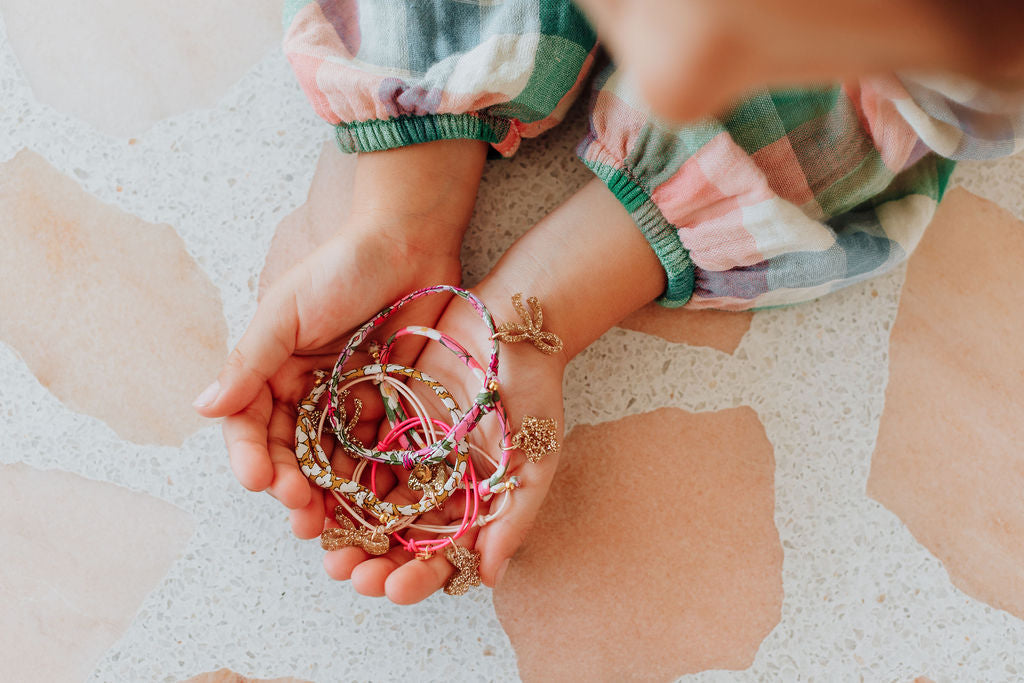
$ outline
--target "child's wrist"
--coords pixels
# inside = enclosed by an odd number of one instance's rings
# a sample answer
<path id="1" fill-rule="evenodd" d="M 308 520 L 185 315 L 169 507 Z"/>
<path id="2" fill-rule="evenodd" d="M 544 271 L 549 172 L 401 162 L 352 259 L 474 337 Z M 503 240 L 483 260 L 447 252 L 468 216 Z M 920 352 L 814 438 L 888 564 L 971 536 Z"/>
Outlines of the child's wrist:
<path id="1" fill-rule="evenodd" d="M 350 218 L 357 234 L 371 238 L 374 233 L 384 233 L 384 238 L 407 245 L 410 251 L 422 250 L 428 253 L 457 257 L 462 238 L 472 213 L 486 155 L 486 143 L 464 139 L 426 143 L 379 152 L 359 154 Z M 352 225 L 345 231 L 352 235 Z"/>
<path id="2" fill-rule="evenodd" d="M 594 180 L 517 242 L 475 290 L 495 316 L 497 324 L 506 320 L 519 321 L 511 303 L 511 296 L 520 291 L 524 297 L 536 296 L 543 308 L 543 329 L 557 334 L 563 341 L 562 362 L 566 362 L 589 345 L 625 316 L 656 298 L 665 289 L 665 273 L 657 257 L 630 216 L 606 187 Z"/>

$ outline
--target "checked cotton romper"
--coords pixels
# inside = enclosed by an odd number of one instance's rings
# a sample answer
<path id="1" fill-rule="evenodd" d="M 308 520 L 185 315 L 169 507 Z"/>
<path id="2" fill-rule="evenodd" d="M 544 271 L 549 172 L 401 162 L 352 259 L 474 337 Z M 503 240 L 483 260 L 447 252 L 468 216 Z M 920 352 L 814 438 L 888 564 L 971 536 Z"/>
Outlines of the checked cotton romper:
<path id="1" fill-rule="evenodd" d="M 891 270 L 911 254 L 931 220 L 957 160 L 993 158 L 1024 150 L 1024 109 L 1020 95 L 998 94 L 960 78 L 890 74 L 857 79 L 821 88 L 753 91 L 723 116 L 681 126 L 665 124 L 652 115 L 626 73 L 612 65 L 594 79 L 589 132 L 578 146 L 578 156 L 625 206 L 665 267 L 668 285 L 660 300 L 665 306 L 738 310 L 784 305 L 808 300 Z M 514 154 L 522 138 L 536 136 L 560 122 L 583 86 L 597 54 L 596 35 L 579 10 L 567 0 L 288 0 L 285 4 L 285 51 L 303 88 L 319 115 L 335 126 L 338 144 L 345 152 L 369 152 L 434 140 L 466 138 L 487 141 L 503 156 Z"/>

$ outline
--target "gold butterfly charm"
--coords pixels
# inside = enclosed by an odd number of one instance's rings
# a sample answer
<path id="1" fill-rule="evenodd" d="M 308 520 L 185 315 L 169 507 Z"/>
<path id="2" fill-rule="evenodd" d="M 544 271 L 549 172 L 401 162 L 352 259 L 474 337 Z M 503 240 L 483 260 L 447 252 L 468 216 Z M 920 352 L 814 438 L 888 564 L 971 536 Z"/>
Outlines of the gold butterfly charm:
<path id="1" fill-rule="evenodd" d="M 447 581 L 443 589 L 446 594 L 455 596 L 465 594 L 472 586 L 479 586 L 481 582 L 479 575 L 480 553 L 465 547 L 449 545 L 445 548 L 445 557 L 458 571 Z"/>
<path id="2" fill-rule="evenodd" d="M 522 323 L 505 322 L 500 324 L 492 338 L 510 344 L 525 340 L 529 340 L 542 352 L 549 355 L 560 352 L 563 347 L 563 342 L 555 333 L 542 331 L 543 321 L 543 313 L 537 297 L 528 297 L 529 312 L 524 306 L 521 293 L 515 293 L 512 298 L 513 306 L 521 319 Z"/>
<path id="3" fill-rule="evenodd" d="M 342 528 L 325 529 L 321 535 L 321 545 L 323 549 L 328 551 L 351 546 L 360 547 L 372 555 L 381 555 L 388 551 L 390 544 L 387 535 L 376 530 L 356 529 L 354 524 L 344 513 L 344 509 L 339 505 L 335 509 L 335 518 Z"/>

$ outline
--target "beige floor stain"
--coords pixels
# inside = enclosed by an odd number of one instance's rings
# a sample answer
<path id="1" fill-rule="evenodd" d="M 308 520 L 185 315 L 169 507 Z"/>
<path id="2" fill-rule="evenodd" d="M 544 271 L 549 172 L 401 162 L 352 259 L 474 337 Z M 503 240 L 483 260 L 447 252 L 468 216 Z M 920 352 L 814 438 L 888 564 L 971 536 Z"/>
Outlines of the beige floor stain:
<path id="1" fill-rule="evenodd" d="M 1024 332 L 1024 288 L 1019 280 L 1024 269 L 1024 224 L 999 207 L 960 188 L 950 192 L 910 263 L 897 318 L 891 336 L 890 377 L 876 450 L 872 462 L 867 493 L 900 517 L 917 539 L 943 562 L 954 584 L 971 596 L 1024 619 L 1024 354 L 1020 353 Z"/>
<path id="2" fill-rule="evenodd" d="M 259 679 L 246 677 L 239 674 L 226 668 L 223 668 L 213 672 L 204 673 L 181 682 L 182 683 L 310 683 L 303 679 L 291 678 Z"/>
<path id="3" fill-rule="evenodd" d="M 579 426 L 569 434 L 553 486 L 537 522 L 494 594 L 495 609 L 516 651 L 520 674 L 525 681 L 577 680 L 598 681 L 642 680 L 670 681 L 684 674 L 710 669 L 744 669 L 751 664 L 760 644 L 780 619 L 782 550 L 774 520 L 774 452 L 754 411 L 746 407 L 698 415 L 670 407 L 594 426 Z"/>
<path id="4" fill-rule="evenodd" d="M 0 653 L 0 681 L 80 682 L 86 679 L 104 652 L 123 634 L 147 593 L 155 587 L 191 537 L 194 522 L 185 512 L 153 497 L 110 484 L 88 480 L 67 472 L 35 469 L 25 465 L 0 465 L 0 606 Z"/>
<path id="5" fill-rule="evenodd" d="M 270 245 L 259 280 L 259 292 L 260 298 L 272 282 L 340 229 L 351 204 L 357 156 L 342 153 L 332 140 L 324 143 L 305 203 L 299 207 L 280 222 Z"/>
<path id="6" fill-rule="evenodd" d="M 184 243 L 170 226 L 151 224 L 98 201 L 36 154 L 25 150 L 0 167 L 0 244 L 0 338 L 18 352 L 41 383 L 71 408 L 103 420 L 123 438 L 139 443 L 177 445 L 204 424 L 189 406 L 192 399 L 215 377 L 226 354 L 226 325 L 218 292 L 184 248 Z"/>
<path id="7" fill-rule="evenodd" d="M 105 133 L 117 136 L 136 135 L 163 118 L 192 109 L 212 106 L 246 71 L 280 42 L 281 6 L 280 0 L 232 0 L 213 2 L 202 0 L 139 0 L 129 3 L 107 0 L 39 2 L 35 0 L 0 0 L 0 12 L 6 25 L 7 37 L 38 100 L 83 120 Z"/>
<path id="8" fill-rule="evenodd" d="M 730 354 L 734 352 L 745 334 L 749 330 L 754 313 L 748 312 L 733 312 L 702 309 L 698 310 L 685 310 L 668 309 L 656 303 L 651 303 L 628 316 L 619 323 L 619 327 L 662 337 L 668 341 L 698 346 L 707 346 Z"/>

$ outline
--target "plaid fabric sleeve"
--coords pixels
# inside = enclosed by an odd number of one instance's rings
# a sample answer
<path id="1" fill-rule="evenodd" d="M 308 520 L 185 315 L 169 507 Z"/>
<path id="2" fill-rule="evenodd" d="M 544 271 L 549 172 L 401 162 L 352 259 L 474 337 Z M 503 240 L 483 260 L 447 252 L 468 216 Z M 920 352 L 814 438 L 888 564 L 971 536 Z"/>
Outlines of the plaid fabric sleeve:
<path id="1" fill-rule="evenodd" d="M 522 138 L 536 136 L 561 121 L 575 97 L 594 58 L 596 34 L 570 0 L 286 0 L 284 49 L 300 83 L 319 115 L 335 126 L 338 144 L 346 153 L 375 151 L 441 139 L 476 139 L 486 141 L 505 157 L 514 154 Z"/>
<path id="2" fill-rule="evenodd" d="M 983 160 L 1005 156 L 1024 150 L 1024 92 L 985 87 L 970 79 L 949 75 L 919 75 L 901 74 L 880 76 L 862 79 L 859 89 L 864 110 L 870 119 L 885 125 L 896 115 L 908 126 L 924 145 L 944 157 L 956 160 Z"/>
<path id="3" fill-rule="evenodd" d="M 957 158 L 984 158 L 1021 149 L 1024 137 L 1019 110 L 979 98 L 979 94 L 894 77 L 867 79 L 815 89 L 755 91 L 722 117 L 684 126 L 669 126 L 652 117 L 627 76 L 611 67 L 596 79 L 589 133 L 577 148 L 580 158 L 609 187 L 634 218 L 667 271 L 668 286 L 660 300 L 663 305 L 738 310 L 782 306 L 811 299 L 888 271 L 905 260 L 915 247 L 934 214 Z"/>

